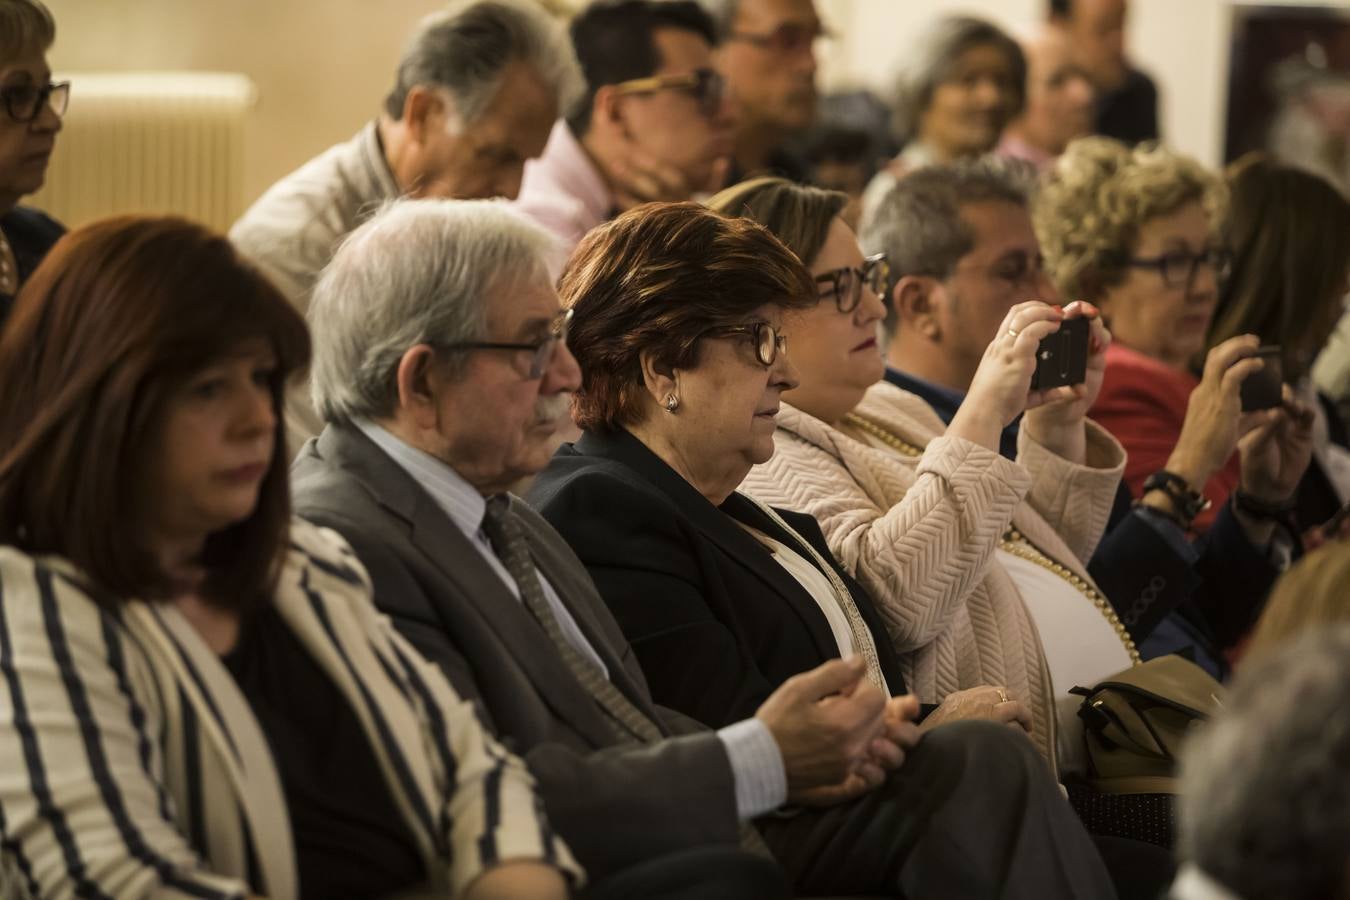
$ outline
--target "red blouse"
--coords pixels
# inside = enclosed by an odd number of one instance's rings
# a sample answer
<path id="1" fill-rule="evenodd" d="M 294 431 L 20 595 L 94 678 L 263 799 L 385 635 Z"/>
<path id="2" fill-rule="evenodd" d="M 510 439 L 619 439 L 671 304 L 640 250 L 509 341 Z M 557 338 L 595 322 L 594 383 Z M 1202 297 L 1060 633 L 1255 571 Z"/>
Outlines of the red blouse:
<path id="1" fill-rule="evenodd" d="M 1144 481 L 1153 473 L 1164 467 L 1182 430 L 1189 396 L 1200 381 L 1189 372 L 1176 370 L 1155 359 L 1114 343 L 1107 349 L 1104 383 L 1099 396 L 1088 415 L 1113 434 L 1128 452 L 1124 480 L 1136 498 L 1141 495 Z M 1204 486 L 1203 493 L 1213 504 L 1195 519 L 1194 530 L 1203 532 L 1210 526 L 1219 508 L 1240 482 L 1239 456 L 1235 451 L 1230 459 Z"/>

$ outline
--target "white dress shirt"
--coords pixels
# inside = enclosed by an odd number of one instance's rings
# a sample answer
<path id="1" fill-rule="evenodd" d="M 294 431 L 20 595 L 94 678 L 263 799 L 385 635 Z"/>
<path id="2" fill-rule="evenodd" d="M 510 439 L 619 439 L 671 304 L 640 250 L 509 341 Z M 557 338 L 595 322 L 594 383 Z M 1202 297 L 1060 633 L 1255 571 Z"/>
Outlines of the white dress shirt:
<path id="1" fill-rule="evenodd" d="M 437 505 L 472 543 L 519 602 L 519 587 L 493 549 L 482 527 L 487 500 L 451 467 L 432 456 L 407 444 L 381 426 L 366 420 L 358 420 L 353 423 L 425 490 Z M 738 816 L 747 820 L 777 808 L 785 802 L 787 793 L 786 775 L 781 753 L 766 725 L 756 718 L 749 718 L 717 730 L 717 734 L 725 746 L 734 777 Z M 609 677 L 608 669 L 544 574 L 535 569 L 545 598 L 568 642 Z"/>

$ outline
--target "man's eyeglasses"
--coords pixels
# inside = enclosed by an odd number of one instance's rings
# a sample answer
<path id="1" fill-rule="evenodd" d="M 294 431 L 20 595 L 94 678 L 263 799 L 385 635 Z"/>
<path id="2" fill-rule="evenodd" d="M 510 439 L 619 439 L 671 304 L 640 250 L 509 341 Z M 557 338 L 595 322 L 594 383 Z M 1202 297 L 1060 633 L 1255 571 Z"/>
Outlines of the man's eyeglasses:
<path id="1" fill-rule="evenodd" d="M 58 118 L 64 115 L 68 105 L 70 89 L 70 82 L 56 82 L 42 86 L 26 85 L 12 86 L 0 90 L 0 98 L 10 118 L 17 122 L 24 123 L 30 122 L 37 118 L 48 104 Z"/>
<path id="2" fill-rule="evenodd" d="M 859 305 L 864 284 L 871 291 L 879 296 L 883 295 L 888 286 L 890 270 L 885 254 L 880 253 L 866 257 L 860 267 L 844 267 L 826 272 L 815 277 L 816 284 L 829 285 L 829 290 L 820 296 L 832 295 L 839 312 L 845 314 L 853 312 Z"/>
<path id="3" fill-rule="evenodd" d="M 808 51 L 817 39 L 832 37 L 831 33 L 818 24 L 811 26 L 800 23 L 785 23 L 772 31 L 765 33 L 733 32 L 727 36 L 726 40 L 747 43 L 760 49 L 783 55 L 796 55 Z"/>
<path id="4" fill-rule="evenodd" d="M 1011 252 L 989 264 L 960 264 L 955 267 L 954 272 L 969 271 L 979 272 L 1008 283 L 1012 287 L 1027 286 L 1034 287 L 1045 274 L 1043 256 L 1039 253 Z"/>
<path id="5" fill-rule="evenodd" d="M 1165 285 L 1172 288 L 1189 288 L 1193 283 L 1196 272 L 1201 264 L 1209 266 L 1219 281 L 1225 280 L 1231 271 L 1232 257 L 1228 250 L 1221 248 L 1207 248 L 1203 251 L 1195 254 L 1182 251 L 1171 252 L 1153 257 L 1127 259 L 1126 264 L 1131 267 L 1152 269 L 1158 272 Z"/>
<path id="6" fill-rule="evenodd" d="M 713 328 L 704 334 L 714 336 L 728 336 L 745 335 L 749 337 L 754 345 L 756 357 L 759 363 L 766 367 L 772 366 L 780 352 L 786 352 L 787 338 L 773 326 L 766 322 L 757 322 L 752 324 L 741 326 L 728 326 Z"/>
<path id="7" fill-rule="evenodd" d="M 478 342 L 460 342 L 445 344 L 432 344 L 438 349 L 444 351 L 491 350 L 523 352 L 532 353 L 528 375 L 528 379 L 537 379 L 542 377 L 554 360 L 558 347 L 565 344 L 573 314 L 573 309 L 567 309 L 559 314 L 550 326 L 549 335 L 540 341 L 531 343 Z"/>
<path id="8" fill-rule="evenodd" d="M 619 95 L 652 93 L 668 89 L 685 90 L 695 98 L 703 115 L 709 118 L 714 117 L 721 107 L 725 90 L 724 80 L 719 73 L 711 69 L 699 69 L 687 74 L 645 77 L 621 82 L 613 86 Z"/>

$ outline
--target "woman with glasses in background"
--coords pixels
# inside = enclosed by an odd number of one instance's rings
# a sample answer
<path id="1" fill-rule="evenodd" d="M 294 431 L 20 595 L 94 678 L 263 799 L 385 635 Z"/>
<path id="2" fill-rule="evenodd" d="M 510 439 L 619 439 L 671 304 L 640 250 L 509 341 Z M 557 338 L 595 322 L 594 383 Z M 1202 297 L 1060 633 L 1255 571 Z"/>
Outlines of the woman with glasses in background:
<path id="1" fill-rule="evenodd" d="M 40 0 L 0 0 L 0 324 L 5 320 L 17 291 L 65 229 L 59 223 L 34 209 L 17 206 L 20 198 L 41 188 L 56 136 L 60 130 L 69 95 L 69 82 L 53 83 L 45 55 L 55 38 L 55 21 Z"/>
<path id="2" fill-rule="evenodd" d="M 1106 378 L 1089 416 L 1114 434 L 1129 453 L 1124 477 L 1132 493 L 1189 530 L 1207 531 L 1222 504 L 1231 502 L 1238 519 L 1251 534 L 1275 535 L 1276 516 L 1293 494 L 1307 464 L 1311 443 L 1311 413 L 1290 395 L 1276 408 L 1255 413 L 1241 412 L 1241 382 L 1264 367 L 1256 352 L 1261 342 L 1255 334 L 1238 334 L 1214 346 L 1199 365 L 1231 256 L 1219 240 L 1229 197 L 1222 180 L 1193 160 L 1160 147 L 1129 148 L 1108 138 L 1088 138 L 1073 142 L 1054 167 L 1035 204 L 1034 222 L 1049 274 L 1065 299 L 1085 299 L 1099 306 L 1115 337 L 1106 355 Z M 1183 428 L 1208 436 L 1202 443 L 1177 444 Z M 1258 458 L 1275 464 L 1242 466 L 1242 460 Z"/>

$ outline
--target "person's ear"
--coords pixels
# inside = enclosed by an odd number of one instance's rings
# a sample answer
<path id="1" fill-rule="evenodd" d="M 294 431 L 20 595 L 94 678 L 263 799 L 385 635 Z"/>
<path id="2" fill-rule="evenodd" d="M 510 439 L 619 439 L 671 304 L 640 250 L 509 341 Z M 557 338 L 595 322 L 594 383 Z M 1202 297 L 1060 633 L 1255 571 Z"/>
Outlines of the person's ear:
<path id="1" fill-rule="evenodd" d="M 602 133 L 623 132 L 627 126 L 624 119 L 622 96 L 615 90 L 614 85 L 604 85 L 598 89 L 593 100 L 590 127 Z"/>
<path id="2" fill-rule="evenodd" d="M 895 311 L 896 331 L 921 334 L 930 341 L 935 342 L 941 339 L 942 334 L 939 311 L 947 293 L 940 282 L 931 276 L 915 275 L 906 275 L 897 280 L 892 292 L 892 304 Z"/>
<path id="3" fill-rule="evenodd" d="M 457 115 L 452 99 L 447 92 L 424 85 L 414 85 L 406 95 L 403 108 L 402 122 L 413 139 L 418 143 L 425 143 L 428 136 L 435 132 L 446 132 L 450 130 Z"/>
<path id="4" fill-rule="evenodd" d="M 653 401 L 659 408 L 674 412 L 678 407 L 682 399 L 680 395 L 679 371 L 669 364 L 659 359 L 653 351 L 645 351 L 640 354 L 639 361 L 645 389 Z"/>
<path id="5" fill-rule="evenodd" d="M 438 416 L 436 395 L 445 380 L 435 367 L 436 358 L 434 349 L 428 344 L 419 344 L 407 350 L 400 360 L 396 371 L 397 407 L 396 416 L 412 422 L 420 431 L 436 430 Z"/>

